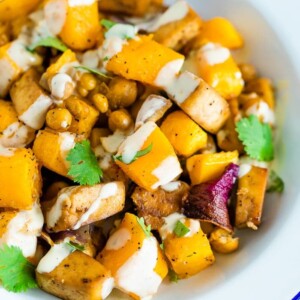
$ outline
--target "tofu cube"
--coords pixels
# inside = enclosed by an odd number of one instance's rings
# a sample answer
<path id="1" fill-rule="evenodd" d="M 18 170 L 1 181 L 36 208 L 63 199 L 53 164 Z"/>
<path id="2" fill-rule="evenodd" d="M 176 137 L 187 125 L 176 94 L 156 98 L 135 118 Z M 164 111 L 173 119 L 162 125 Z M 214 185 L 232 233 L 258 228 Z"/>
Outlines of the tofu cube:
<path id="1" fill-rule="evenodd" d="M 49 130 L 40 130 L 37 135 L 33 145 L 33 150 L 40 164 L 54 172 L 66 177 L 68 177 L 69 163 L 66 158 L 70 150 L 74 148 L 76 141 L 76 134 L 68 132 L 57 132 Z"/>
<path id="2" fill-rule="evenodd" d="M 41 233 L 44 221 L 42 212 L 39 205 L 36 202 L 30 210 L 12 211 L 4 211 L 0 212 L 0 248 L 2 244 L 6 244 L 10 246 L 16 246 L 20 248 L 24 256 L 33 258 L 36 252 L 37 244 L 37 238 Z"/>
<path id="3" fill-rule="evenodd" d="M 76 230 L 83 226 L 106 218 L 119 212 L 124 208 L 125 202 L 125 187 L 123 182 L 119 181 L 120 182 L 114 182 L 99 184 L 92 186 L 74 186 L 63 188 L 54 199 L 43 203 L 43 207 L 45 214 L 46 223 L 48 230 L 56 232 L 68 230 Z"/>
<path id="4" fill-rule="evenodd" d="M 164 252 L 173 271 L 177 274 L 179 278 L 186 278 L 196 274 L 212 264 L 215 260 L 211 247 L 206 235 L 201 229 L 200 222 L 199 220 L 190 219 L 179 213 L 174 213 L 165 218 L 165 224 L 158 230 L 162 239 L 164 247 Z M 181 222 L 182 226 L 185 226 L 189 231 L 185 234 L 181 236 L 176 234 L 177 222 Z"/>
<path id="5" fill-rule="evenodd" d="M 112 272 L 112 275 L 115 279 L 116 287 L 136 299 L 148 299 L 156 293 L 162 281 L 168 273 L 168 268 L 158 243 L 155 237 L 151 235 L 147 236 L 138 221 L 138 219 L 134 214 L 126 213 L 120 225 L 114 233 L 109 238 L 103 250 L 98 254 L 97 258 L 106 268 Z"/>
<path id="6" fill-rule="evenodd" d="M 47 254 L 43 257 L 38 266 L 36 272 L 36 279 L 40 288 L 45 291 L 62 299 L 77 300 L 98 300 L 105 299 L 111 292 L 114 286 L 114 282 L 110 272 L 96 260 L 80 251 L 72 252 L 64 242 L 53 246 Z"/>
<path id="7" fill-rule="evenodd" d="M 143 125 L 132 135 L 126 138 L 124 142 L 120 145 L 117 155 L 116 164 L 119 165 L 126 175 L 138 185 L 148 190 L 155 190 L 160 186 L 168 183 L 181 174 L 182 170 L 179 161 L 171 144 L 159 128 L 154 122 L 149 121 Z M 148 153 L 136 159 L 135 158 L 139 151 L 146 149 L 148 147 L 152 147 Z"/>
<path id="8" fill-rule="evenodd" d="M 166 136 L 171 143 L 175 150 L 177 154 L 187 157 L 191 156 L 193 154 L 200 149 L 206 147 L 207 143 L 207 133 L 202 130 L 200 126 L 187 116 L 184 112 L 180 111 L 175 111 L 167 116 L 167 117 L 163 122 L 161 126 L 161 130 Z"/>
<path id="9" fill-rule="evenodd" d="M 52 100 L 39 85 L 39 74 L 34 69 L 30 69 L 16 82 L 15 82 L 10 91 L 11 98 L 18 115 L 18 118 L 31 128 L 36 129 L 40 129 L 44 125 L 46 117 L 46 113 L 52 104 Z"/>
<path id="10" fill-rule="evenodd" d="M 42 180 L 37 160 L 31 149 L 19 148 L 21 149 L 11 148 L 0 148 L 0 180 L 1 184 L 0 195 L 0 207 L 18 209 L 31 209 L 34 203 L 38 200 L 41 193 Z"/>
<path id="11" fill-rule="evenodd" d="M 214 180 L 218 178 L 222 175 L 226 168 L 230 163 L 237 163 L 239 154 L 238 151 L 233 151 L 231 152 L 224 152 L 203 154 L 195 155 L 189 158 L 186 163 L 186 167 L 188 171 L 192 184 L 195 185 L 209 181 Z"/>
<path id="12" fill-rule="evenodd" d="M 241 164 L 240 168 L 241 170 L 239 176 L 241 176 L 238 181 L 237 200 L 235 218 L 235 226 L 238 228 L 243 228 L 247 227 L 251 228 L 255 230 L 260 225 L 263 209 L 263 207 L 268 177 L 268 169 L 255 166 L 248 164 Z"/>

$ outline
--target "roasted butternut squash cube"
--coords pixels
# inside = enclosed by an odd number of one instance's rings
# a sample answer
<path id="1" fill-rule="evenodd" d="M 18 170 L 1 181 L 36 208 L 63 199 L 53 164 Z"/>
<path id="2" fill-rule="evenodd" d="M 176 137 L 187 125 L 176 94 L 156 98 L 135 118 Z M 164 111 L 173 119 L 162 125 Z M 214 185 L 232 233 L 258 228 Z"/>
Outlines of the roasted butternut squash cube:
<path id="1" fill-rule="evenodd" d="M 187 160 L 186 165 L 192 184 L 192 185 L 196 185 L 202 183 L 212 180 L 214 180 L 220 177 L 230 163 L 237 163 L 238 159 L 238 151 L 231 152 L 224 152 L 204 154 L 195 155 L 191 157 Z"/>
<path id="2" fill-rule="evenodd" d="M 181 278 L 185 278 L 196 274 L 212 264 L 215 259 L 208 240 L 206 236 L 201 229 L 199 220 L 190 219 L 179 213 L 175 213 L 165 218 L 165 224 L 158 230 L 163 241 L 164 248 L 164 252 L 173 271 Z M 185 233 L 176 230 L 178 226 L 178 222 L 189 231 Z"/>
<path id="3" fill-rule="evenodd" d="M 219 44 L 227 48 L 231 49 L 235 49 L 243 47 L 244 43 L 243 39 L 241 35 L 234 26 L 228 19 L 220 17 L 216 17 L 209 20 L 203 22 L 200 34 L 196 39 L 197 43 L 200 47 L 206 43 L 211 42 Z"/>
<path id="4" fill-rule="evenodd" d="M 37 244 L 37 238 L 40 234 L 42 230 L 43 224 L 43 216 L 42 212 L 38 203 L 35 203 L 30 210 L 12 211 L 4 211 L 0 212 L 0 248 L 4 244 L 11 246 L 16 246 L 20 248 L 22 252 L 25 257 L 34 257 L 36 252 Z"/>
<path id="5" fill-rule="evenodd" d="M 146 13 L 151 3 L 151 0 L 142 0 L 138 1 L 126 0 L 101 0 L 103 1 L 99 2 L 99 7 L 100 11 L 109 12 L 123 13 L 131 15 L 142 16 Z"/>
<path id="6" fill-rule="evenodd" d="M 229 50 L 217 44 L 209 43 L 196 50 L 191 52 L 188 57 L 183 68 L 194 73 L 202 78 L 222 96 L 226 99 L 230 99 L 239 96 L 244 86 L 244 82 L 239 68 L 231 55 Z"/>
<path id="7" fill-rule="evenodd" d="M 0 47 L 0 69 L 5 71 L 0 73 L 0 97 L 5 97 L 8 93 L 10 88 L 13 83 L 21 74 L 23 72 L 30 68 L 32 66 L 40 65 L 42 61 L 40 56 L 34 53 L 34 54 L 26 50 L 23 44 L 17 40 L 10 43 L 4 45 Z"/>
<path id="8" fill-rule="evenodd" d="M 138 185 L 148 190 L 155 190 L 160 186 L 168 183 L 178 176 L 182 171 L 180 164 L 173 148 L 169 141 L 154 122 L 149 121 L 143 125 L 133 134 L 125 139 L 125 140 L 120 146 L 117 154 L 116 155 L 116 164 L 119 165 L 126 175 Z M 147 154 L 139 156 L 140 151 L 147 149 L 149 149 Z"/>
<path id="9" fill-rule="evenodd" d="M 187 116 L 184 112 L 180 111 L 176 111 L 170 114 L 169 114 L 160 127 L 162 131 L 166 136 L 171 143 L 175 150 L 178 155 L 182 155 L 186 157 L 190 156 L 200 149 L 206 147 L 207 143 L 207 133 L 202 130 L 200 126 Z"/>
<path id="10" fill-rule="evenodd" d="M 125 187 L 123 182 L 119 181 L 120 182 L 114 182 L 99 184 L 92 186 L 74 186 L 63 188 L 54 199 L 44 202 L 43 207 L 45 214 L 47 228 L 51 231 L 56 232 L 70 230 L 76 230 L 83 226 L 106 218 L 117 213 L 123 209 L 125 204 Z"/>
<path id="11" fill-rule="evenodd" d="M 40 129 L 44 124 L 46 118 L 46 114 L 48 110 L 52 104 L 52 100 L 39 85 L 39 74 L 34 69 L 30 69 L 16 82 L 15 82 L 10 91 L 11 98 L 18 115 L 18 118 L 31 128 L 36 129 Z"/>
<path id="12" fill-rule="evenodd" d="M 25 15 L 32 11 L 39 3 L 41 1 L 37 0 L 24 0 L 20 1 L 16 0 L 6 0 L 0 2 L 0 21 L 10 21 L 23 15 Z"/>
<path id="13" fill-rule="evenodd" d="M 35 136 L 35 131 L 18 120 L 17 114 L 13 106 L 12 102 L 8 101 L 0 100 L 0 144 L 4 147 L 8 147 L 23 148 L 33 140 Z"/>
<path id="14" fill-rule="evenodd" d="M 68 177 L 69 162 L 66 161 L 66 157 L 71 149 L 74 148 L 76 140 L 76 136 L 74 133 L 66 132 L 58 132 L 47 130 L 40 130 L 37 135 L 33 146 L 33 150 L 41 165 L 63 176 Z"/>
<path id="15" fill-rule="evenodd" d="M 180 50 L 185 44 L 196 36 L 200 31 L 202 21 L 198 14 L 194 12 L 187 3 L 183 1 L 179 1 L 171 6 L 169 8 L 157 21 L 158 26 L 157 30 L 154 23 L 154 40 L 167 47 L 175 50 L 176 51 Z M 183 17 L 180 19 L 175 19 L 175 20 L 159 26 L 164 18 L 175 13 L 180 13 Z"/>
<path id="16" fill-rule="evenodd" d="M 243 228 L 248 227 L 255 230 L 257 229 L 261 222 L 262 213 L 268 177 L 268 169 L 255 166 L 248 164 L 241 164 L 241 170 L 239 176 L 241 176 L 238 181 L 237 200 L 235 218 L 235 226 L 238 228 Z"/>
<path id="17" fill-rule="evenodd" d="M 42 259 L 39 264 L 36 271 L 36 277 L 39 287 L 43 290 L 62 299 L 77 300 L 84 300 L 88 299 L 92 300 L 105 299 L 111 292 L 114 286 L 114 281 L 109 270 L 108 270 L 96 260 L 80 251 L 71 252 L 68 245 L 64 243 L 54 245 Z M 59 260 L 51 264 L 49 261 L 52 261 L 54 253 L 63 253 L 64 255 L 59 257 Z"/>
<path id="18" fill-rule="evenodd" d="M 127 79 L 139 81 L 146 84 L 157 86 L 163 86 L 163 82 L 159 77 L 160 71 L 168 72 L 171 77 L 179 72 L 182 66 L 184 60 L 184 56 L 152 40 L 152 36 L 137 36 L 140 38 L 129 40 L 123 47 L 121 51 L 115 55 L 107 62 L 106 69 L 111 72 L 121 76 Z"/>
<path id="19" fill-rule="evenodd" d="M 97 258 L 107 269 L 111 271 L 116 283 L 116 287 L 130 295 L 135 299 L 142 299 L 149 298 L 155 294 L 162 281 L 168 273 L 168 268 L 156 238 L 149 232 L 148 237 L 139 222 L 141 222 L 134 214 L 126 213 L 120 225 L 116 230 L 109 238 L 104 249 L 99 254 Z"/>
<path id="20" fill-rule="evenodd" d="M 197 77 L 189 72 L 184 72 L 179 75 L 178 80 L 174 82 L 174 86 L 182 86 L 182 89 L 175 89 L 172 97 L 172 88 L 167 91 L 169 95 L 186 114 L 205 130 L 211 133 L 215 133 L 224 125 L 230 114 L 229 107 L 227 101 L 223 98 L 203 80 L 201 78 Z M 189 90 L 187 95 L 183 90 Z M 190 82 L 189 86 L 186 82 Z"/>
<path id="21" fill-rule="evenodd" d="M 31 149 L 19 148 L 21 149 L 11 148 L 2 148 L 0 154 L 0 180 L 1 184 L 0 195 L 0 207 L 18 209 L 30 209 L 39 198 L 41 191 L 41 187 L 42 183 L 40 171 L 36 158 Z"/>

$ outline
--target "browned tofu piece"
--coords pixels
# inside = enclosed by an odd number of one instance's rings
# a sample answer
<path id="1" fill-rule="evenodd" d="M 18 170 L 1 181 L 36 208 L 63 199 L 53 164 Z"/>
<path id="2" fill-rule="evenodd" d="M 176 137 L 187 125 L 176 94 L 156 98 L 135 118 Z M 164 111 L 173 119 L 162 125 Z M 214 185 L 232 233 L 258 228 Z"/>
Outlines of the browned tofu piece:
<path id="1" fill-rule="evenodd" d="M 254 166 L 251 166 L 251 170 L 239 179 L 238 184 L 237 198 L 235 218 L 235 227 L 240 228 L 248 227 L 253 229 L 257 229 L 261 222 L 262 213 L 268 177 L 268 169 Z"/>
<path id="2" fill-rule="evenodd" d="M 196 36 L 200 32 L 201 24 L 202 26 L 202 21 L 198 14 L 196 13 L 189 7 L 188 12 L 184 18 L 166 24 L 158 28 L 154 33 L 154 40 L 165 46 L 173 49 L 177 51 L 181 49 L 188 42 Z M 182 2 L 177 5 L 185 5 L 189 6 L 184 2 Z"/>
<path id="3" fill-rule="evenodd" d="M 117 213 L 122 210 L 125 204 L 125 190 L 124 183 L 119 181 L 114 182 L 99 184 L 92 186 L 74 186 L 63 188 L 54 199 L 42 203 L 47 228 L 54 232 L 69 230 L 76 230 L 83 226 L 106 218 Z"/>
<path id="4" fill-rule="evenodd" d="M 147 225 L 151 224 L 151 228 L 155 230 L 160 228 L 164 223 L 163 217 L 166 217 L 171 214 L 175 212 L 180 212 L 182 204 L 182 199 L 184 195 L 188 192 L 189 186 L 185 182 L 177 181 L 166 185 L 172 188 L 172 185 L 175 185 L 176 189 L 168 189 L 167 187 L 164 189 L 161 187 L 155 191 L 151 192 L 144 189 L 140 187 L 136 187 L 131 197 L 133 201 L 137 207 L 139 217 L 144 217 L 145 221 Z"/>
<path id="5" fill-rule="evenodd" d="M 208 132 L 213 133 L 217 133 L 219 129 L 223 126 L 230 115 L 230 110 L 227 101 L 223 98 L 212 88 L 203 80 L 199 78 L 200 82 L 196 89 L 194 91 L 187 99 L 180 103 L 176 103 L 181 107 L 181 109 L 185 112 L 199 125 Z"/>
<path id="6" fill-rule="evenodd" d="M 52 104 L 52 100 L 41 87 L 38 82 L 40 77 L 38 73 L 33 69 L 29 69 L 19 80 L 14 83 L 10 91 L 10 95 L 13 103 L 15 107 L 19 119 L 25 123 L 25 124 L 34 129 L 40 129 L 44 125 L 46 114 L 48 110 Z"/>
<path id="7" fill-rule="evenodd" d="M 105 299 L 110 293 L 114 285 L 114 281 L 109 271 L 100 263 L 94 259 L 80 251 L 76 251 L 70 254 L 64 259 L 50 272 L 40 272 L 44 269 L 42 267 L 43 259 L 48 257 L 51 249 L 42 260 L 41 260 L 36 272 L 36 279 L 39 287 L 43 290 L 62 299 L 73 300 L 98 300 Z M 58 244 L 53 247 L 59 247 L 63 244 Z"/>

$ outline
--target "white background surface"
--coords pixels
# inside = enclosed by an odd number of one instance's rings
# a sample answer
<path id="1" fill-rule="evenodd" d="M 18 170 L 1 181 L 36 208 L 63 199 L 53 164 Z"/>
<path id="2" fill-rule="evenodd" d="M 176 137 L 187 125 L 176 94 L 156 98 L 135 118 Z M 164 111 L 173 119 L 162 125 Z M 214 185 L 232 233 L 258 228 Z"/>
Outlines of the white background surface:
<path id="1" fill-rule="evenodd" d="M 231 15 L 242 32 L 247 32 L 246 43 L 250 50 L 249 58 L 259 67 L 263 74 L 273 77 L 279 88 L 278 122 L 284 124 L 279 133 L 278 146 L 278 155 L 280 159 L 277 167 L 286 183 L 286 191 L 282 197 L 269 198 L 265 208 L 266 212 L 263 225 L 257 233 L 251 232 L 242 237 L 241 250 L 236 255 L 217 257 L 217 264 L 187 281 L 182 281 L 178 284 L 164 287 L 160 291 L 160 295 L 154 298 L 160 300 L 187 300 L 191 299 L 208 300 L 291 300 L 300 290 L 300 155 L 300 18 L 300 0 L 195 0 L 190 2 L 199 6 L 201 1 L 206 8 L 219 3 L 220 7 L 209 9 L 202 14 L 216 14 L 220 11 L 226 15 Z M 242 5 L 248 2 L 253 3 L 276 33 L 280 41 L 278 41 L 260 19 L 251 19 Z M 0 300 L 23 299 L 46 299 L 45 294 L 41 297 L 38 291 L 21 295 L 9 294 L 0 289 Z"/>

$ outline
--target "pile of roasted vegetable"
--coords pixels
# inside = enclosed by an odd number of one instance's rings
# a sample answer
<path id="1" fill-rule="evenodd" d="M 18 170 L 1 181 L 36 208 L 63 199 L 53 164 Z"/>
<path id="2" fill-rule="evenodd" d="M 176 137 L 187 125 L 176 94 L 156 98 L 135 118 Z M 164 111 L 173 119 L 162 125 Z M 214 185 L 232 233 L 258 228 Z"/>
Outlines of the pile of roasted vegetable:
<path id="1" fill-rule="evenodd" d="M 259 229 L 266 190 L 282 192 L 283 182 L 269 167 L 274 158 L 273 131 L 275 127 L 273 87 L 270 80 L 259 76 L 253 65 L 235 62 L 231 52 L 244 46 L 243 38 L 230 21 L 220 17 L 204 20 L 183 0 L 165 8 L 160 0 L 46 0 L 0 1 L 0 131 L 0 280 L 7 291 L 20 292 L 36 287 L 64 299 L 105 299 L 115 287 L 135 299 L 151 299 L 168 273 L 172 282 L 194 275 L 215 262 L 214 252 L 229 253 L 239 248 L 239 238 L 233 236 L 235 228 Z"/>

